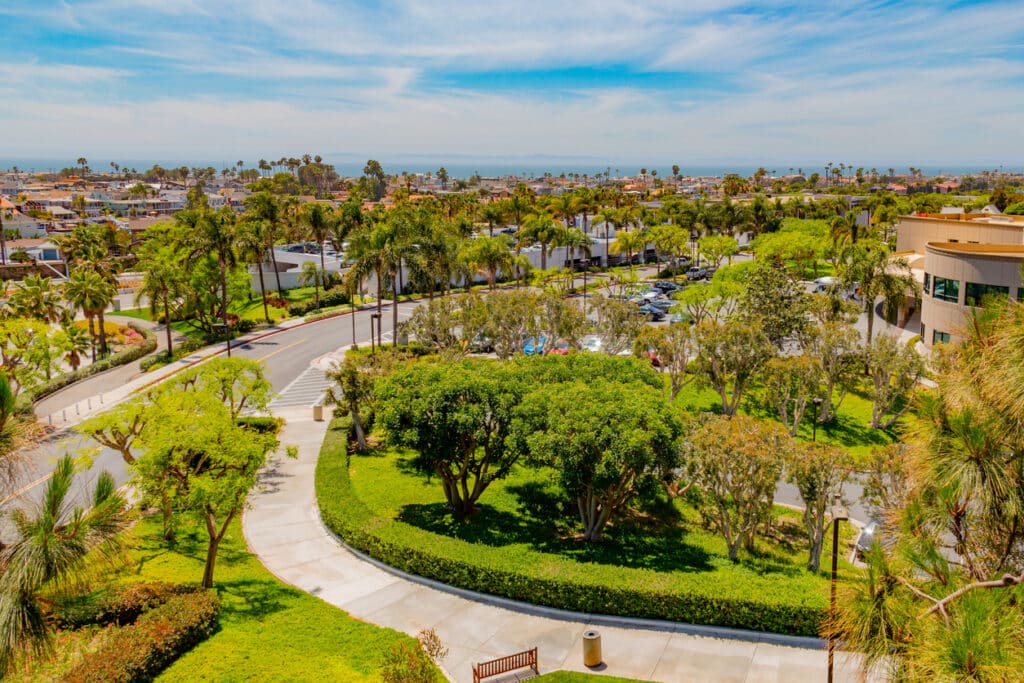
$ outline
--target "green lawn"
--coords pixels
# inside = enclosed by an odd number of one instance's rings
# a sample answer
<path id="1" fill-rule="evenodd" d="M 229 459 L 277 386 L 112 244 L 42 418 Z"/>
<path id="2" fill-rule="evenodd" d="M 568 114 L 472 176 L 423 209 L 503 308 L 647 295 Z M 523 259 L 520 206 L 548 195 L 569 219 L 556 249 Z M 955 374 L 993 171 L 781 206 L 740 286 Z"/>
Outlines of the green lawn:
<path id="1" fill-rule="evenodd" d="M 215 577 L 216 589 L 222 599 L 221 630 L 174 663 L 159 679 L 163 681 L 307 681 L 317 680 L 346 681 L 380 681 L 377 670 L 384 651 L 408 636 L 354 619 L 341 610 L 275 579 L 246 548 L 238 522 L 233 524 L 220 550 Z M 121 581 L 154 580 L 197 584 L 202 575 L 205 552 L 205 533 L 194 528 L 181 534 L 174 549 L 167 549 L 159 539 L 159 519 L 146 519 L 127 535 L 135 565 L 123 574 Z"/>
<path id="2" fill-rule="evenodd" d="M 617 677 L 604 676 L 595 674 L 565 671 L 558 671 L 546 674 L 532 680 L 541 681 L 545 683 L 641 683 L 635 679 L 629 679 Z"/>
<path id="3" fill-rule="evenodd" d="M 874 429 L 869 426 L 872 412 L 872 402 L 865 389 L 847 393 L 834 420 L 828 424 L 818 425 L 815 436 L 813 428 L 812 414 L 809 409 L 801 422 L 797 435 L 800 439 L 809 441 L 814 437 L 819 441 L 847 447 L 855 456 L 865 456 L 875 447 L 888 445 L 898 438 L 901 423 L 887 430 Z M 673 404 L 687 411 L 721 412 L 721 401 L 717 393 L 709 388 L 699 388 L 694 381 L 686 386 L 677 396 Z M 740 407 L 740 412 L 759 418 L 778 421 L 778 412 L 764 404 L 762 387 L 754 383 L 745 394 Z M 910 419 L 905 417 L 904 422 Z"/>

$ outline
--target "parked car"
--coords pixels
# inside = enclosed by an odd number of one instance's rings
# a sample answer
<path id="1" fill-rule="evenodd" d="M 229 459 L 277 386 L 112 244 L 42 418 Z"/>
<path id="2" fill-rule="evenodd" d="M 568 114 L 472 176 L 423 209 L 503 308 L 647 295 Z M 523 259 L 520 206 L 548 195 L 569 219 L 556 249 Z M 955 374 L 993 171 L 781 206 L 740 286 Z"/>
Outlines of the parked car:
<path id="1" fill-rule="evenodd" d="M 697 266 L 692 266 L 686 271 L 686 276 L 689 281 L 702 280 L 709 278 L 707 269 Z"/>
<path id="2" fill-rule="evenodd" d="M 600 335 L 592 334 L 583 337 L 580 341 L 580 347 L 582 351 L 598 352 L 602 350 L 603 340 Z"/>
<path id="3" fill-rule="evenodd" d="M 879 544 L 884 548 L 890 547 L 895 543 L 895 539 L 885 534 L 884 525 L 883 521 L 877 517 L 871 519 L 867 525 L 863 528 L 855 546 L 855 549 L 858 557 L 863 558 L 875 543 Z"/>
<path id="4" fill-rule="evenodd" d="M 489 353 L 493 351 L 493 340 L 488 336 L 482 333 L 478 333 L 470 342 L 469 347 L 472 352 L 477 353 Z"/>
<path id="5" fill-rule="evenodd" d="M 646 315 L 651 321 L 660 321 L 664 319 L 666 315 L 666 312 L 657 307 L 650 304 L 651 303 L 646 303 L 638 307 L 638 309 L 641 313 Z"/>
<path id="6" fill-rule="evenodd" d="M 541 355 L 544 353 L 545 345 L 547 340 L 545 336 L 535 337 L 524 339 L 523 352 L 526 355 Z"/>
<path id="7" fill-rule="evenodd" d="M 684 311 L 675 311 L 670 318 L 670 323 L 677 324 L 681 324 L 685 323 L 690 325 L 694 324 L 694 320 L 690 314 Z"/>
<path id="8" fill-rule="evenodd" d="M 547 353 L 553 355 L 567 355 L 571 348 L 571 346 L 567 340 L 563 339 L 559 339 L 551 346 Z"/>
<path id="9" fill-rule="evenodd" d="M 684 285 L 675 282 L 664 280 L 666 281 L 656 281 L 652 283 L 652 287 L 659 290 L 664 294 L 668 295 L 674 292 L 681 291 L 685 289 Z"/>
<path id="10" fill-rule="evenodd" d="M 675 306 L 678 302 L 666 297 L 660 297 L 652 299 L 645 302 L 662 310 L 662 311 L 666 312 L 673 306 Z"/>

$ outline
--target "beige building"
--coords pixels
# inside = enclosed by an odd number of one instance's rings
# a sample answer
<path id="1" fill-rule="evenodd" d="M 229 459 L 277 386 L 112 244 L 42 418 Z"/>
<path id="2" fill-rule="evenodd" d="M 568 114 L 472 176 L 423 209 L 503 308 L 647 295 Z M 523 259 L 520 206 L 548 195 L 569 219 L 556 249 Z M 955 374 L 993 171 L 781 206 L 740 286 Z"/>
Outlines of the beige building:
<path id="1" fill-rule="evenodd" d="M 1024 298 L 1020 268 L 1024 262 L 1024 216 L 985 214 L 933 214 L 902 217 L 896 227 L 898 254 L 907 258 L 915 276 L 922 285 L 923 295 L 921 310 L 921 339 L 926 346 L 961 339 L 971 308 L 982 304 L 985 295 L 1004 295 L 1014 299 Z"/>

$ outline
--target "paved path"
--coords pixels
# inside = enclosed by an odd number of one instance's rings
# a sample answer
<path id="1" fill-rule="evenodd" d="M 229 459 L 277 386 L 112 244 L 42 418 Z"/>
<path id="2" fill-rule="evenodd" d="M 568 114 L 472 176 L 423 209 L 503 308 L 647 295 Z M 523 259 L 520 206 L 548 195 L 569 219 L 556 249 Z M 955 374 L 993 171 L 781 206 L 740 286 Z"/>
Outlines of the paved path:
<path id="1" fill-rule="evenodd" d="M 314 498 L 314 470 L 328 422 L 314 422 L 310 408 L 287 408 L 279 413 L 288 420 L 282 434 L 282 444 L 298 445 L 298 459 L 277 458 L 263 477 L 263 488 L 250 497 L 250 507 L 243 516 L 243 529 L 250 548 L 276 576 L 360 618 L 414 635 L 424 628 L 434 628 L 450 651 L 442 665 L 456 683 L 471 682 L 471 663 L 538 646 L 542 673 L 558 669 L 583 670 L 581 636 L 591 625 L 584 620 L 562 620 L 501 608 L 409 581 L 358 558 L 343 546 L 322 526 Z M 796 681 L 802 683 L 825 680 L 826 658 L 824 651 L 684 634 L 661 630 L 600 625 L 605 666 L 599 673 L 669 683 L 687 681 L 728 682 Z M 836 681 L 862 680 L 851 657 L 839 655 Z"/>

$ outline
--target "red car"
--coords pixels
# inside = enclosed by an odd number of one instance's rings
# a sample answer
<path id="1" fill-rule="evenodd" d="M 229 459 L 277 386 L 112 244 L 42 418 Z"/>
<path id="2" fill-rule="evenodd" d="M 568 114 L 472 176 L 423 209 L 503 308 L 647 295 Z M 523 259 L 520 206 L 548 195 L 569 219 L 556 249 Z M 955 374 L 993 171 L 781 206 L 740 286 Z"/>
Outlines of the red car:
<path id="1" fill-rule="evenodd" d="M 567 355 L 571 347 L 568 341 L 559 338 L 547 353 L 554 355 Z"/>

